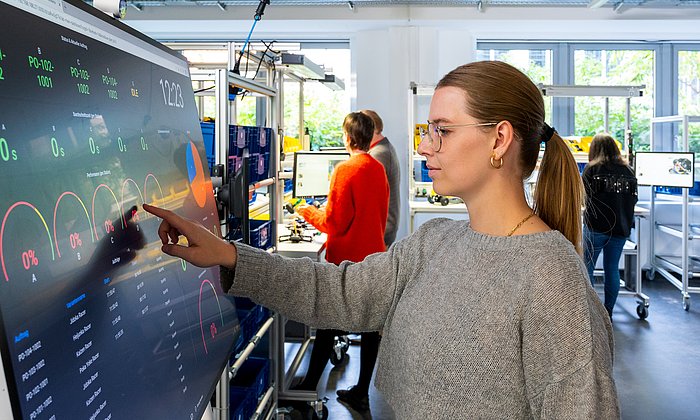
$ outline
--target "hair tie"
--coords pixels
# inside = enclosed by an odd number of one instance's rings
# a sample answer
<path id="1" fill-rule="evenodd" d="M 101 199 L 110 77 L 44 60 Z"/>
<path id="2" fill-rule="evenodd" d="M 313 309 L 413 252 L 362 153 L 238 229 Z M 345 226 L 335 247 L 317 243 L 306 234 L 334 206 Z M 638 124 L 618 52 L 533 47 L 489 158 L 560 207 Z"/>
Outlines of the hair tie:
<path id="1" fill-rule="evenodd" d="M 556 130 L 555 128 L 550 126 L 545 122 L 543 127 L 544 129 L 544 136 L 542 140 L 542 142 L 547 143 L 552 137 Z"/>

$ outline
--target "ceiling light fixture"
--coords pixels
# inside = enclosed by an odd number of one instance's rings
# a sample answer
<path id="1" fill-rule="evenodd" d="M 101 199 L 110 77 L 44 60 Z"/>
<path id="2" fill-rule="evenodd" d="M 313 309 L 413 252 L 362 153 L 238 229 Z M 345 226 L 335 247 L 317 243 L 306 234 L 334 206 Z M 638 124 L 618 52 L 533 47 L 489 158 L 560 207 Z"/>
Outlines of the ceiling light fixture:
<path id="1" fill-rule="evenodd" d="M 603 6 L 607 3 L 608 3 L 608 0 L 591 0 L 588 6 L 590 9 L 599 8 Z"/>
<path id="2" fill-rule="evenodd" d="M 323 84 L 329 88 L 334 91 L 341 91 L 345 89 L 344 83 L 342 79 L 333 74 L 325 74 L 325 78 L 318 80 Z"/>
<path id="3" fill-rule="evenodd" d="M 287 53 L 282 53 L 276 60 L 275 64 L 287 67 L 294 75 L 307 79 L 325 79 L 325 73 L 321 67 L 302 55 Z"/>

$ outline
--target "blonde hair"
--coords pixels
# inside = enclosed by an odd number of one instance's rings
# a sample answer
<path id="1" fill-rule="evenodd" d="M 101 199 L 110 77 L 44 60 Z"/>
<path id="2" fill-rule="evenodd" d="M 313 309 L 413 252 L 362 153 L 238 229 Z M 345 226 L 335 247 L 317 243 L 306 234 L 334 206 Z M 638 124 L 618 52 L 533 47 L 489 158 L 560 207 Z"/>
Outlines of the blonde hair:
<path id="1" fill-rule="evenodd" d="M 581 241 L 582 237 L 581 210 L 584 194 L 583 186 L 577 165 L 570 150 L 561 137 L 555 133 L 549 139 L 545 138 L 546 134 L 544 103 L 540 91 L 526 75 L 511 65 L 496 61 L 481 61 L 460 66 L 443 77 L 435 89 L 449 86 L 461 89 L 465 94 L 466 101 L 465 106 L 466 112 L 480 122 L 509 121 L 513 128 L 515 137 L 520 146 L 519 161 L 520 175 L 523 180 L 530 176 L 536 166 L 541 142 L 546 141 L 544 156 L 541 163 L 535 194 L 534 211 L 548 226 L 561 232 L 574 246 L 578 254 L 582 253 Z"/>

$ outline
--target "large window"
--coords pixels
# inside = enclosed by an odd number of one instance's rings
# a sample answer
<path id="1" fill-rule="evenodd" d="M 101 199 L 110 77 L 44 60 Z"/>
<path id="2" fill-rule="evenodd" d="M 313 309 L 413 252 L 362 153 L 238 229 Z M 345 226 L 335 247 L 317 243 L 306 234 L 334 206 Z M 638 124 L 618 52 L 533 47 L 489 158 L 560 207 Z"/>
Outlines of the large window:
<path id="1" fill-rule="evenodd" d="M 574 53 L 574 66 L 575 72 L 574 81 L 576 85 L 616 86 L 625 85 L 645 85 L 644 97 L 631 99 L 631 130 L 636 150 L 648 150 L 650 121 L 653 116 L 654 102 L 654 50 L 598 49 L 576 49 Z M 575 135 L 588 136 L 604 131 L 605 103 L 603 98 L 577 97 L 575 101 Z M 625 98 L 609 98 L 609 133 L 620 142 L 625 142 Z"/>
<path id="2" fill-rule="evenodd" d="M 304 88 L 304 119 L 305 127 L 308 128 L 311 142 L 311 148 L 315 150 L 321 147 L 332 146 L 343 146 L 342 133 L 342 123 L 344 118 L 350 111 L 350 96 L 349 91 L 351 70 L 349 48 L 302 48 L 301 53 L 308 57 L 316 63 L 322 64 L 325 68 L 327 73 L 331 73 L 342 80 L 346 88 L 342 90 L 332 90 L 326 85 L 319 83 L 305 83 Z"/>
<path id="3" fill-rule="evenodd" d="M 478 49 L 476 54 L 477 60 L 493 60 L 502 61 L 512 65 L 520 70 L 524 73 L 536 84 L 552 84 L 553 76 L 552 66 L 553 62 L 552 57 L 552 51 L 549 49 L 506 49 L 487 48 L 483 49 Z M 552 98 L 545 97 L 545 119 L 551 122 Z"/>
<path id="4" fill-rule="evenodd" d="M 687 50 L 682 50 L 678 52 L 678 110 L 680 115 L 700 116 L 700 50 L 691 51 Z M 689 135 L 689 149 L 699 154 L 700 150 L 700 123 L 690 124 L 688 129 Z"/>

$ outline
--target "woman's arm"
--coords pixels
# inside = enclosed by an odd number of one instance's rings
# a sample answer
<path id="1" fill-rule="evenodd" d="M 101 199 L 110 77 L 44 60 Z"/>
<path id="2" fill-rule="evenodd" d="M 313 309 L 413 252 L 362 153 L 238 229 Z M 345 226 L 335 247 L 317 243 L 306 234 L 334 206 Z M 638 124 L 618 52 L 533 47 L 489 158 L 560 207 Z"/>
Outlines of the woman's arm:
<path id="1" fill-rule="evenodd" d="M 158 231 L 165 253 L 185 260 L 201 267 L 222 265 L 222 282 L 233 284 L 228 293 L 248 297 L 293 319 L 319 328 L 334 328 L 355 331 L 375 331 L 381 329 L 395 307 L 408 279 L 415 277 L 415 271 L 420 265 L 420 243 L 430 230 L 431 223 L 426 223 L 416 234 L 393 245 L 387 252 L 370 255 L 361 263 L 344 262 L 337 266 L 326 263 L 315 263 L 308 258 L 292 259 L 270 254 L 264 251 L 243 245 L 234 246 L 220 239 L 199 224 L 183 218 L 172 212 L 144 204 L 145 210 L 163 219 Z M 181 235 L 186 237 L 187 245 L 178 244 Z M 402 257 L 411 254 L 412 258 Z"/>
<path id="2" fill-rule="evenodd" d="M 222 282 L 232 281 L 231 294 L 248 297 L 258 303 L 275 310 L 289 318 L 318 328 L 347 330 L 357 332 L 381 330 L 392 312 L 403 290 L 407 276 L 406 267 L 399 264 L 402 244 L 398 243 L 387 252 L 370 255 L 361 263 L 344 262 L 337 266 L 329 263 L 317 263 L 308 258 L 293 259 L 271 254 L 245 245 L 236 244 L 238 261 L 235 270 L 222 268 Z"/>

